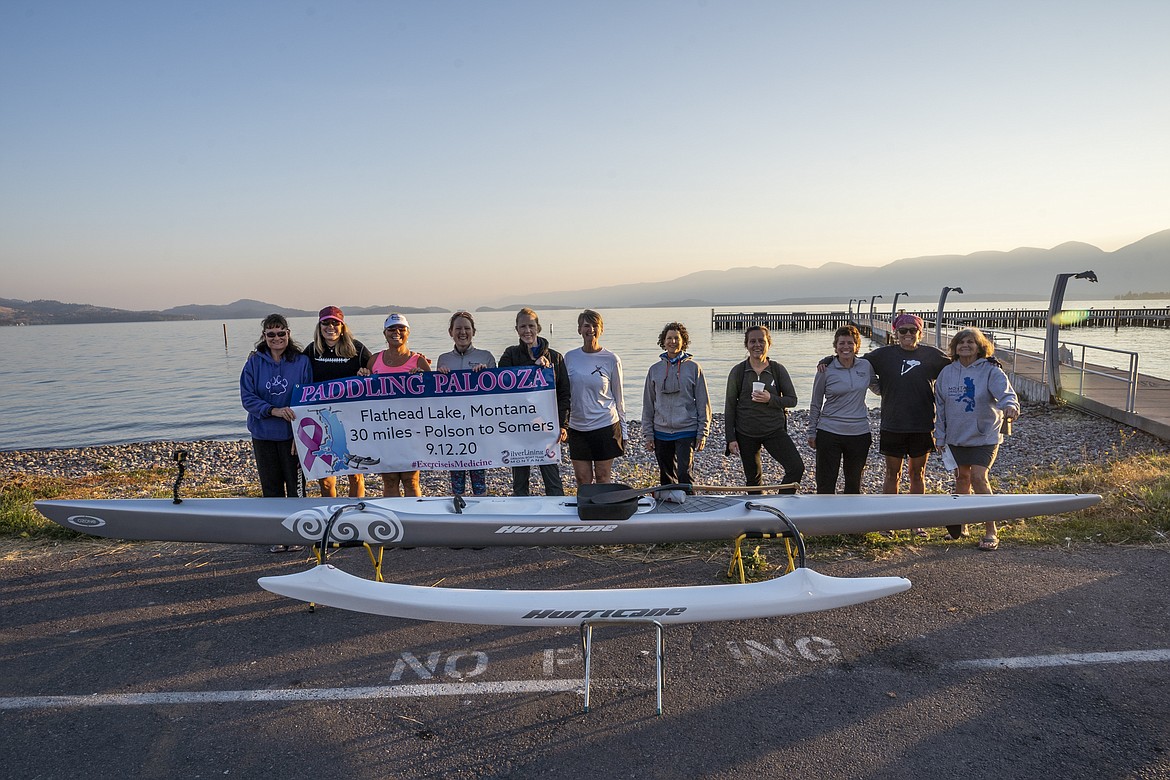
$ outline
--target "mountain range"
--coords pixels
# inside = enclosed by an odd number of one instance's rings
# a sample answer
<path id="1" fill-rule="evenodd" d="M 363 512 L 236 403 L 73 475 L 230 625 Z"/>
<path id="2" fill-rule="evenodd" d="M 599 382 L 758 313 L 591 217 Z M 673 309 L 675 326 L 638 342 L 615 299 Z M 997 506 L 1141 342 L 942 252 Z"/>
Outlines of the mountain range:
<path id="1" fill-rule="evenodd" d="M 798 305 L 821 302 L 841 303 L 851 298 L 882 294 L 890 300 L 897 291 L 934 301 L 944 286 L 964 288 L 967 300 L 1048 300 L 1056 274 L 1094 270 L 1100 281 L 1090 292 L 1070 285 L 1069 295 L 1105 299 L 1133 292 L 1170 290 L 1170 229 L 1153 234 L 1110 253 L 1085 243 L 1068 242 L 1049 249 L 1019 248 L 1009 251 L 984 251 L 966 255 L 940 255 L 901 259 L 879 267 L 832 263 L 815 268 L 793 265 L 736 268 L 698 272 L 664 282 L 614 285 L 533 295 L 540 305 L 630 307 L 674 305 L 701 306 L 728 306 L 746 304 Z"/>
<path id="2" fill-rule="evenodd" d="M 1106 299 L 1134 292 L 1170 290 L 1170 232 L 1169 228 L 1109 253 L 1086 243 L 1066 242 L 1050 249 L 1020 248 L 1009 251 L 986 251 L 965 255 L 942 255 L 900 259 L 879 267 L 832 263 L 815 268 L 793 265 L 703 271 L 660 282 L 611 285 L 530 295 L 521 302 L 514 295 L 492 301 L 480 310 L 511 309 L 527 304 L 539 308 L 775 305 L 840 304 L 850 298 L 883 295 L 890 300 L 897 291 L 932 302 L 944 286 L 962 287 L 969 301 L 1047 300 L 1056 274 L 1094 270 L 1100 280 L 1090 293 L 1070 286 L 1070 296 Z M 132 311 L 50 300 L 27 301 L 0 298 L 0 325 L 62 324 L 108 322 L 260 318 L 276 310 L 290 316 L 310 316 L 316 313 L 245 298 L 225 305 L 184 305 L 160 311 Z M 347 315 L 370 314 L 444 312 L 446 307 L 344 306 Z"/>

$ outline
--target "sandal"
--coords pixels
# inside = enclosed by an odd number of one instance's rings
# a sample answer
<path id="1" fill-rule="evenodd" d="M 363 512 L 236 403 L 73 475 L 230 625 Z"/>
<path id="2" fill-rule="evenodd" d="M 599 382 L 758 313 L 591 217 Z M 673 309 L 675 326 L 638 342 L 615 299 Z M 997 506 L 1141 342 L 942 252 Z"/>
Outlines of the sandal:
<path id="1" fill-rule="evenodd" d="M 999 546 L 999 542 L 997 537 L 992 537 L 985 537 L 978 543 L 978 549 L 984 551 L 993 551 L 997 550 Z"/>
<path id="2" fill-rule="evenodd" d="M 282 544 L 275 544 L 270 547 L 268 551 L 275 554 L 288 552 L 290 549 L 288 545 Z"/>
<path id="3" fill-rule="evenodd" d="M 929 534 L 927 530 L 922 528 L 912 529 L 912 534 L 919 538 L 929 538 Z"/>

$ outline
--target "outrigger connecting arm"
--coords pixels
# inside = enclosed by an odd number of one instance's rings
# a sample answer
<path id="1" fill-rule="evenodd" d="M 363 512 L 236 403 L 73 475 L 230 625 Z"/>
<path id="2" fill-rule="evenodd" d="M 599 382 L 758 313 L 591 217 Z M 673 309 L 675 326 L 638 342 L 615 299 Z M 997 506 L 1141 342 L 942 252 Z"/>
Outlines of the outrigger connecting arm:
<path id="1" fill-rule="evenodd" d="M 788 562 L 787 573 L 797 568 L 804 568 L 806 564 L 806 551 L 803 537 L 792 521 L 782 511 L 770 506 L 751 502 L 745 504 L 746 509 L 766 512 L 779 518 L 787 527 L 788 531 L 779 535 L 760 532 L 750 532 L 742 534 L 735 539 L 732 556 L 728 572 L 729 577 L 738 574 L 738 579 L 741 584 L 746 582 L 741 545 L 743 540 L 749 538 L 766 539 L 778 537 L 784 538 Z M 792 545 L 795 545 L 797 553 L 794 560 L 792 552 Z"/>

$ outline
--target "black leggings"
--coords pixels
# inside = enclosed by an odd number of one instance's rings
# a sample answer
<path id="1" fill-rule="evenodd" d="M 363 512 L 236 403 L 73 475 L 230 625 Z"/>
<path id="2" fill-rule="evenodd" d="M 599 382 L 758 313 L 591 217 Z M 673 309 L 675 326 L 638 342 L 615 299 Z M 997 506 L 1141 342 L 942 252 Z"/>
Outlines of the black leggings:
<path id="1" fill-rule="evenodd" d="M 304 483 L 297 456 L 294 451 L 292 438 L 282 441 L 260 440 L 253 438 L 252 443 L 262 490 L 263 497 L 296 497 L 305 495 Z"/>
<path id="2" fill-rule="evenodd" d="M 818 494 L 834 494 L 837 480 L 843 461 L 844 467 L 844 494 L 860 494 L 862 475 L 872 443 L 872 434 L 843 435 L 817 429 L 816 434 L 816 481 Z"/>
<path id="3" fill-rule="evenodd" d="M 777 460 L 784 470 L 783 483 L 799 483 L 803 475 L 804 465 L 796 446 L 785 430 L 781 430 L 767 437 L 755 437 L 736 432 L 736 440 L 740 449 L 740 454 L 745 476 L 745 486 L 762 485 L 762 465 L 760 455 L 761 447 Z M 781 492 L 796 493 L 796 487 Z M 760 491 L 748 491 L 757 495 Z"/>

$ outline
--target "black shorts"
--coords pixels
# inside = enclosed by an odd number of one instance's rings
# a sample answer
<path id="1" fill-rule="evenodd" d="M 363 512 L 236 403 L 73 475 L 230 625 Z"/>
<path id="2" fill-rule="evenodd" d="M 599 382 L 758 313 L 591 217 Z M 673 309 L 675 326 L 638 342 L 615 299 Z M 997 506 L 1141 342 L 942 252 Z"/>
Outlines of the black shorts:
<path id="1" fill-rule="evenodd" d="M 918 458 L 926 455 L 932 451 L 934 447 L 933 433 L 929 432 L 897 432 L 882 430 L 880 434 L 879 452 L 883 455 L 900 458 Z"/>
<path id="2" fill-rule="evenodd" d="M 590 431 L 580 431 L 572 428 L 568 429 L 567 441 L 569 445 L 571 459 L 585 461 L 607 461 L 624 454 L 620 422 L 615 422 L 610 426 Z"/>
<path id="3" fill-rule="evenodd" d="M 964 466 L 981 466 L 990 470 L 996 458 L 999 444 L 972 446 L 965 446 L 949 445 L 948 449 L 954 458 L 957 465 Z"/>

